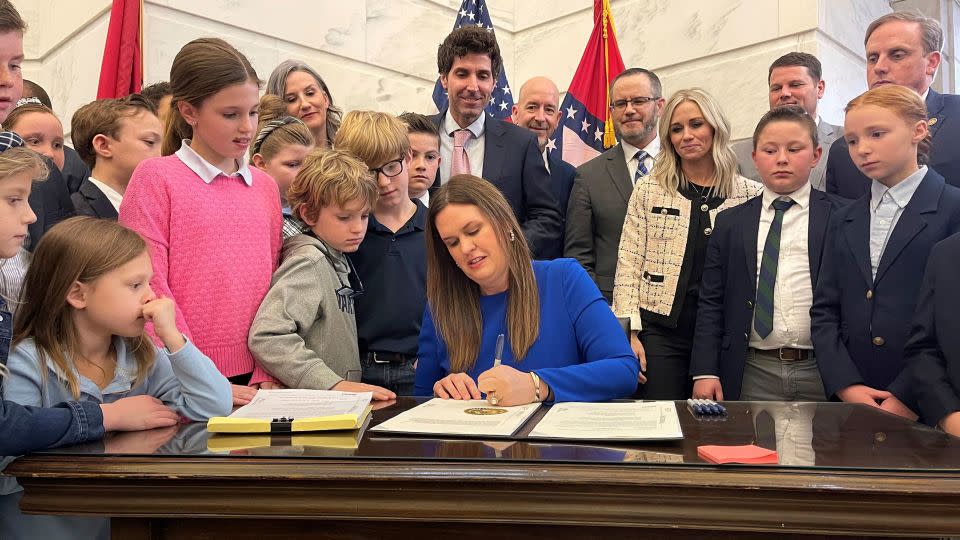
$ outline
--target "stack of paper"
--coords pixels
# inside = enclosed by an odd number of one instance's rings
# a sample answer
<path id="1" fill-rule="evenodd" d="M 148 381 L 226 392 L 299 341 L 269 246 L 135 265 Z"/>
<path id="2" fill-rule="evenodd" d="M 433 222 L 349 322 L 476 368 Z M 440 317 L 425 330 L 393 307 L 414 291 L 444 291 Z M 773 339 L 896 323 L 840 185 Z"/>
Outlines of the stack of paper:
<path id="1" fill-rule="evenodd" d="M 216 433 L 275 433 L 359 429 L 371 411 L 372 392 L 358 393 L 318 390 L 284 389 L 280 390 L 259 390 L 250 403 L 233 412 L 229 417 L 213 417 L 207 423 L 208 431 Z"/>
<path id="2" fill-rule="evenodd" d="M 575 402 L 554 404 L 528 436 L 532 438 L 579 439 L 586 440 L 661 440 L 682 439 L 683 436 L 674 402 L 670 401 L 658 402 L 588 403 Z"/>

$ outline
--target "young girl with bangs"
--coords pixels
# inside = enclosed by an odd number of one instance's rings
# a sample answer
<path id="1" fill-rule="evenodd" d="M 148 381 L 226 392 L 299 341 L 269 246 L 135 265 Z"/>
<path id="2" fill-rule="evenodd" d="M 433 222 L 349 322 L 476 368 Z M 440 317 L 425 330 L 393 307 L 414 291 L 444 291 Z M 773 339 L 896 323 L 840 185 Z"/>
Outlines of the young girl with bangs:
<path id="1" fill-rule="evenodd" d="M 171 69 L 172 111 L 166 127 L 161 152 L 163 157 L 145 160 L 134 171 L 119 211 L 119 222 L 142 234 L 148 243 L 155 273 L 151 285 L 157 294 L 175 300 L 177 326 L 233 382 L 234 404 L 247 404 L 258 388 L 279 387 L 274 378 L 257 362 L 247 345 L 247 336 L 257 310 L 268 289 L 279 259 L 282 220 L 276 183 L 264 171 L 246 166 L 244 158 L 257 133 L 259 78 L 247 58 L 224 40 L 200 37 L 184 46 L 174 59 Z"/>

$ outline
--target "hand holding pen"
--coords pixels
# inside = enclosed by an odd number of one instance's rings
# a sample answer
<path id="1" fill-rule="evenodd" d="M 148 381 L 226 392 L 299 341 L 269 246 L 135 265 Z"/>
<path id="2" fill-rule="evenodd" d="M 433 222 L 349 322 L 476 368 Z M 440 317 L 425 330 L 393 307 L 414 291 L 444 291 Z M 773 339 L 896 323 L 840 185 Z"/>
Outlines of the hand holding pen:
<path id="1" fill-rule="evenodd" d="M 508 406 L 521 405 L 546 400 L 550 391 L 548 384 L 531 373 L 520 371 L 508 365 L 501 365 L 505 337 L 501 334 L 498 338 L 493 367 L 478 376 L 478 388 L 487 395 L 487 400 L 491 405 Z M 536 393 L 539 382 L 539 399 Z"/>

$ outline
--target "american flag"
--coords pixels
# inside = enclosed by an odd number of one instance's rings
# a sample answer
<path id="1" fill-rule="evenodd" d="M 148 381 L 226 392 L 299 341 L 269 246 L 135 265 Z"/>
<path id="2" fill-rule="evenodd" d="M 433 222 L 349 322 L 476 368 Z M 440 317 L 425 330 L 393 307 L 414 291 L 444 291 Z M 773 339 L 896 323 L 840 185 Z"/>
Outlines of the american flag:
<path id="1" fill-rule="evenodd" d="M 609 4 L 609 0 L 594 0 L 594 14 L 595 24 L 582 58 L 561 106 L 561 119 L 556 130 L 548 141 L 547 148 L 550 153 L 559 153 L 562 159 L 576 167 L 598 155 L 616 143 L 609 106 L 608 88 L 610 81 L 624 70 L 624 64 L 618 47 Z"/>
<path id="2" fill-rule="evenodd" d="M 463 0 L 454 25 L 454 31 L 466 25 L 470 25 L 485 28 L 488 32 L 495 33 L 489 13 L 484 0 Z M 509 120 L 514 102 L 503 66 L 496 78 L 496 85 L 491 96 L 491 100 L 485 110 L 490 116 L 500 119 Z M 448 97 L 438 77 L 433 94 L 433 100 L 439 111 L 445 111 L 448 106 Z"/>

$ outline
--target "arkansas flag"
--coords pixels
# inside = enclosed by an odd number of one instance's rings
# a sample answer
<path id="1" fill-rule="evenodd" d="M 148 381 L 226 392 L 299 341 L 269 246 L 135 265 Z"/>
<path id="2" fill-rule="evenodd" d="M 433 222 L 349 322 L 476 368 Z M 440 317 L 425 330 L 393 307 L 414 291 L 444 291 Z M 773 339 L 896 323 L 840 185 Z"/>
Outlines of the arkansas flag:
<path id="1" fill-rule="evenodd" d="M 561 119 L 547 146 L 550 152 L 559 152 L 562 159 L 576 167 L 598 155 L 617 143 L 613 128 L 610 106 L 609 83 L 625 69 L 617 43 L 609 0 L 594 0 L 594 27 L 580 62 L 561 107 Z"/>
<path id="2" fill-rule="evenodd" d="M 143 9 L 142 0 L 113 0 L 100 75 L 97 98 L 117 98 L 141 91 L 142 83 L 142 19 Z"/>
<path id="3" fill-rule="evenodd" d="M 490 15 L 484 0 L 463 0 L 454 24 L 454 31 L 464 26 L 474 26 L 485 29 L 490 33 L 495 34 Z M 503 65 L 496 77 L 496 85 L 491 96 L 491 100 L 485 109 L 489 116 L 510 122 L 512 107 L 514 103 Z M 447 94 L 438 77 L 433 93 L 433 100 L 439 112 L 446 111 L 449 103 Z"/>

